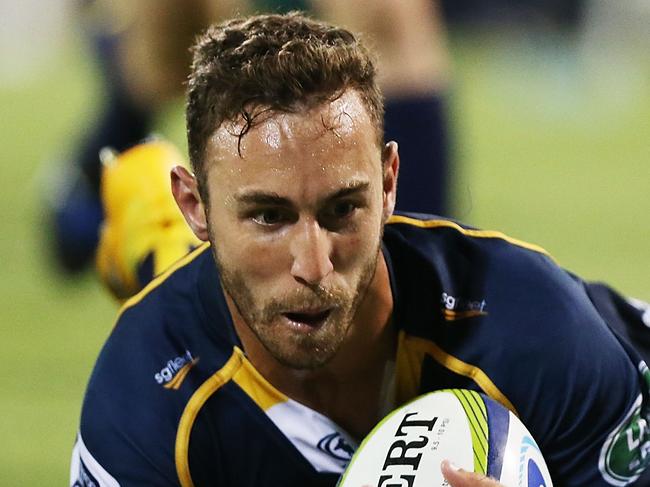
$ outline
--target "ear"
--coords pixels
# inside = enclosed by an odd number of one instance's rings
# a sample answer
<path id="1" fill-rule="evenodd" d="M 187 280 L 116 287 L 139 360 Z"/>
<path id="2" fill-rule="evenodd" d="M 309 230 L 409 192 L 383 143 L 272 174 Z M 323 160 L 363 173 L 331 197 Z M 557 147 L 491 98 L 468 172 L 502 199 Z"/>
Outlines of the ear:
<path id="1" fill-rule="evenodd" d="M 399 169 L 399 163 L 398 144 L 394 141 L 390 141 L 385 146 L 382 152 L 383 180 L 383 203 L 384 221 L 387 221 L 393 213 L 395 207 L 397 188 L 397 181 Z"/>
<path id="2" fill-rule="evenodd" d="M 201 199 L 198 189 L 198 183 L 195 176 L 182 166 L 175 166 L 171 171 L 171 184 L 172 192 L 176 202 L 186 221 L 194 233 L 201 241 L 208 241 L 207 220 L 204 205 Z"/>

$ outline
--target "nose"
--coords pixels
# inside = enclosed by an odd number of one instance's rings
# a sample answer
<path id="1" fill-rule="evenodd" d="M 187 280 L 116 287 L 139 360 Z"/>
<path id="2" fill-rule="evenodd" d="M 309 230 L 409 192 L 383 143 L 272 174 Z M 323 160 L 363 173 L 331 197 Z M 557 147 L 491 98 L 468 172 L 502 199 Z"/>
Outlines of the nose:
<path id="1" fill-rule="evenodd" d="M 327 231 L 320 226 L 316 220 L 308 220 L 310 221 L 299 222 L 296 226 L 296 233 L 291 243 L 291 252 L 293 260 L 291 271 L 292 276 L 297 280 L 308 285 L 318 285 L 333 269 L 333 265 L 331 259 L 332 248 L 330 238 Z"/>

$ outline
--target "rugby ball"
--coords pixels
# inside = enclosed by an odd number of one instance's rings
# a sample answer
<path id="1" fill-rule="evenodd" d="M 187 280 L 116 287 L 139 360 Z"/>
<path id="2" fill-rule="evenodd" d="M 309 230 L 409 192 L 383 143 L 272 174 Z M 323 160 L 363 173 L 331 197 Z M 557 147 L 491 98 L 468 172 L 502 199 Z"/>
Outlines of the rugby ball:
<path id="1" fill-rule="evenodd" d="M 361 444 L 338 483 L 338 487 L 435 487 L 448 485 L 441 472 L 441 462 L 446 458 L 464 470 L 482 473 L 498 480 L 507 487 L 551 487 L 552 482 L 540 449 L 522 422 L 511 411 L 484 395 L 470 390 L 450 389 L 428 393 L 393 411 L 376 426 Z"/>

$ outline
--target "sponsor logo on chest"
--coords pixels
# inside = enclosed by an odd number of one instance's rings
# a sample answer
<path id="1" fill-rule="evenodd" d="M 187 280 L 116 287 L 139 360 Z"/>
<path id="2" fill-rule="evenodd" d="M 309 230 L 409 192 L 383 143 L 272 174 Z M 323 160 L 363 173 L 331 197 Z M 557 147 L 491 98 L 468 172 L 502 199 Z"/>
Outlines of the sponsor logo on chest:
<path id="1" fill-rule="evenodd" d="M 193 357 L 190 351 L 186 350 L 184 354 L 167 361 L 166 365 L 158 372 L 154 376 L 155 381 L 167 389 L 177 390 L 179 388 L 192 367 L 198 362 L 199 358 L 197 357 Z"/>
<path id="2" fill-rule="evenodd" d="M 441 295 L 440 301 L 442 308 L 442 313 L 445 320 L 452 321 L 486 315 L 488 314 L 486 309 L 487 303 L 485 299 L 473 300 L 463 297 L 455 296 L 444 291 Z"/>

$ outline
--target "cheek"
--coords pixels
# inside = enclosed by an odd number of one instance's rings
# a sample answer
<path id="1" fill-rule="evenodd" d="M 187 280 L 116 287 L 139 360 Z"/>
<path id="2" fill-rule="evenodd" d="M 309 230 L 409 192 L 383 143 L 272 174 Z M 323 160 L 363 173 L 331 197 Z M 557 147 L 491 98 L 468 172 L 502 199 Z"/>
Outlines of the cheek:
<path id="1" fill-rule="evenodd" d="M 356 269 L 365 265 L 369 257 L 376 251 L 379 244 L 380 236 L 380 227 L 378 223 L 376 226 L 366 223 L 357 231 L 345 236 L 338 237 L 335 247 L 336 249 L 335 258 L 340 271 L 344 272 L 349 269 Z"/>
<path id="2" fill-rule="evenodd" d="M 228 243 L 227 250 L 222 255 L 222 259 L 229 259 L 224 264 L 237 273 L 245 275 L 250 282 L 259 284 L 268 283 L 276 279 L 291 265 L 287 263 L 286 252 L 284 246 L 281 242 L 261 240 L 263 241 L 248 239 L 240 234 L 239 238 Z"/>
<path id="3" fill-rule="evenodd" d="M 277 276 L 284 268 L 289 267 L 286 262 L 284 246 L 277 243 L 256 243 L 248 246 L 246 250 L 249 261 L 248 266 L 251 273 L 261 278 L 270 279 Z"/>

